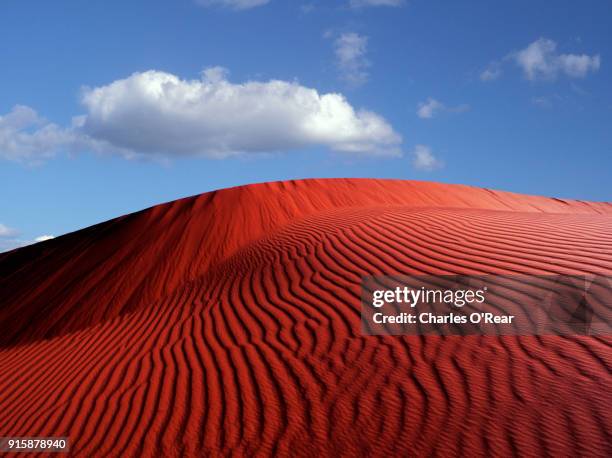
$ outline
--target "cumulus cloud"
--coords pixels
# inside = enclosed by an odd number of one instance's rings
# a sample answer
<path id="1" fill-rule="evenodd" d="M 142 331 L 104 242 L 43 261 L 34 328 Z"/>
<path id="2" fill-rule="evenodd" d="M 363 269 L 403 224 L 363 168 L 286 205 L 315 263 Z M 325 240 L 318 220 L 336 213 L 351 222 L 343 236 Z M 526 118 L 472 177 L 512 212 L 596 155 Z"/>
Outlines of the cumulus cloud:
<path id="1" fill-rule="evenodd" d="M 86 112 L 73 118 L 72 125 L 64 128 L 45 120 L 29 107 L 19 106 L 0 118 L 0 158 L 34 164 L 41 163 L 59 153 L 88 151 L 120 154 L 127 158 L 193 156 L 220 158 L 243 154 L 280 152 L 321 145 L 334 151 L 365 155 L 400 156 L 402 138 L 383 117 L 371 111 L 354 108 L 341 93 L 322 93 L 294 82 L 275 80 L 264 82 L 250 81 L 238 84 L 228 81 L 226 69 L 215 67 L 204 71 L 199 79 L 185 80 L 169 73 L 154 71 L 137 73 L 104 86 L 83 89 L 81 100 Z"/>
<path id="2" fill-rule="evenodd" d="M 449 107 L 442 103 L 437 100 L 430 97 L 424 102 L 419 102 L 417 109 L 417 117 L 424 119 L 430 119 L 442 112 L 457 113 L 464 112 L 469 110 L 469 105 L 465 104 L 453 107 Z"/>
<path id="3" fill-rule="evenodd" d="M 404 0 L 350 0 L 349 5 L 353 8 L 360 8 L 372 6 L 385 6 L 396 7 L 400 6 L 404 4 Z"/>
<path id="4" fill-rule="evenodd" d="M 525 78 L 532 81 L 541 80 L 551 81 L 562 75 L 572 78 L 584 78 L 589 74 L 599 70 L 601 63 L 600 55 L 574 54 L 561 54 L 557 52 L 557 43 L 550 39 L 540 38 L 523 49 L 509 54 L 500 62 L 494 61 L 479 75 L 483 81 L 491 81 L 500 76 L 502 63 L 513 62 L 521 69 Z"/>
<path id="5" fill-rule="evenodd" d="M 354 86 L 358 86 L 364 84 L 368 79 L 369 75 L 367 70 L 370 64 L 366 57 L 368 40 L 368 37 L 352 32 L 344 33 L 337 37 L 334 43 L 334 49 L 337 60 L 338 69 L 340 69 L 342 78 L 348 83 Z"/>
<path id="6" fill-rule="evenodd" d="M 0 158 L 34 164 L 38 163 L 53 156 L 63 149 L 70 148 L 77 143 L 77 136 L 69 129 L 64 129 L 40 117 L 36 111 L 26 106 L 17 105 L 7 114 L 0 116 Z"/>
<path id="7" fill-rule="evenodd" d="M 270 0 L 196 0 L 197 4 L 207 7 L 224 7 L 229 8 L 235 10 L 244 10 L 249 9 L 267 4 Z"/>
<path id="8" fill-rule="evenodd" d="M 333 93 L 321 94 L 317 91 L 294 82 L 279 81 L 235 83 L 230 82 L 224 69 L 217 67 L 205 70 L 199 80 L 184 80 L 172 74 L 158 71 L 135 73 L 127 78 L 115 81 L 108 85 L 84 90 L 82 98 L 87 114 L 81 118 L 80 130 L 97 142 L 126 155 L 196 155 L 214 158 L 222 158 L 243 153 L 274 152 L 320 145 L 336 151 L 374 155 L 400 155 L 401 138 L 383 117 L 370 111 L 354 109 L 341 94 Z"/>
<path id="9" fill-rule="evenodd" d="M 444 163 L 440 160 L 435 157 L 430 147 L 425 145 L 420 144 L 415 146 L 414 150 L 411 153 L 413 157 L 412 165 L 418 170 L 431 171 L 444 167 Z"/>

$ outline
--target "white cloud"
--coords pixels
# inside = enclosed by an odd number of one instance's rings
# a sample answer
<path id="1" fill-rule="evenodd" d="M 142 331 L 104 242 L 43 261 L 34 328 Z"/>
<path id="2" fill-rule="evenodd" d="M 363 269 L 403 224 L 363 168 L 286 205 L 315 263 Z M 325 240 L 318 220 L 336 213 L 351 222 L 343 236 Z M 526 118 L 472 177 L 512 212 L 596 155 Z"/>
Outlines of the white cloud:
<path id="1" fill-rule="evenodd" d="M 212 158 L 223 158 L 239 154 L 279 152 L 321 145 L 335 151 L 366 155 L 400 156 L 402 139 L 382 116 L 364 109 L 354 109 L 342 94 L 320 92 L 293 82 L 274 80 L 264 82 L 250 81 L 239 84 L 228 81 L 226 70 L 216 67 L 204 71 L 200 79 L 184 80 L 169 73 L 154 71 L 137 73 L 104 86 L 84 89 L 81 100 L 87 114 L 74 117 L 71 127 L 63 128 L 42 119 L 31 107 L 19 106 L 0 118 L 0 158 L 34 164 L 43 162 L 61 152 L 89 151 L 120 154 L 127 158 L 144 157 L 202 156 Z"/>
<path id="2" fill-rule="evenodd" d="M 249 9 L 267 4 L 270 0 L 196 0 L 196 3 L 206 7 L 224 7 L 236 10 L 244 10 Z"/>
<path id="3" fill-rule="evenodd" d="M 539 108 L 545 109 L 549 109 L 555 107 L 560 107 L 566 104 L 571 101 L 568 96 L 555 93 L 546 95 L 538 96 L 534 96 L 530 99 L 532 104 Z"/>
<path id="4" fill-rule="evenodd" d="M 18 234 L 18 231 L 5 225 L 0 222 L 0 253 L 6 251 L 10 250 L 19 246 L 20 246 L 18 241 L 16 238 Z"/>
<path id="5" fill-rule="evenodd" d="M 16 230 L 5 225 L 0 223 L 0 237 L 11 237 L 17 234 Z"/>
<path id="6" fill-rule="evenodd" d="M 501 63 L 496 61 L 492 61 L 481 73 L 479 78 L 483 81 L 492 81 L 497 79 L 502 75 Z"/>
<path id="7" fill-rule="evenodd" d="M 427 171 L 432 171 L 443 167 L 444 163 L 440 160 L 435 157 L 430 147 L 426 145 L 416 145 L 414 150 L 412 151 L 413 161 L 413 166 L 417 169 Z"/>
<path id="8" fill-rule="evenodd" d="M 460 105 L 453 107 L 449 107 L 442 103 L 437 100 L 430 97 L 424 102 L 419 102 L 417 110 L 417 117 L 424 119 L 430 119 L 434 117 L 438 114 L 442 112 L 456 113 L 460 113 L 469 110 L 469 105 L 465 104 Z"/>
<path id="9" fill-rule="evenodd" d="M 22 246 L 24 246 L 19 243 L 16 243 L 14 240 L 10 239 L 4 239 L 0 238 L 0 253 L 6 252 Z"/>
<path id="10" fill-rule="evenodd" d="M 540 96 L 538 97 L 532 97 L 531 102 L 536 106 L 540 108 L 545 108 L 547 109 L 552 107 L 552 103 L 550 99 L 548 97 Z"/>
<path id="11" fill-rule="evenodd" d="M 590 73 L 598 71 L 601 64 L 601 59 L 599 55 L 575 54 L 558 54 L 557 49 L 557 43 L 550 39 L 540 38 L 521 50 L 508 54 L 501 62 L 497 61 L 493 62 L 479 75 L 484 82 L 496 79 L 500 76 L 502 63 L 510 61 L 515 63 L 522 71 L 525 78 L 532 81 L 541 80 L 552 81 L 560 75 L 564 75 L 570 78 L 584 78 Z"/>
<path id="12" fill-rule="evenodd" d="M 443 109 L 444 109 L 444 105 L 438 101 L 432 98 L 428 98 L 426 102 L 421 102 L 418 106 L 417 113 L 418 117 L 424 119 L 428 119 L 433 118 L 436 113 Z"/>
<path id="13" fill-rule="evenodd" d="M 574 78 L 583 78 L 590 72 L 588 71 L 594 72 L 600 69 L 601 59 L 599 55 L 589 56 L 584 54 L 580 55 L 570 54 L 563 54 L 558 57 L 559 68 L 568 76 Z"/>
<path id="14" fill-rule="evenodd" d="M 578 55 L 574 54 L 556 54 L 557 43 L 549 39 L 540 38 L 529 45 L 524 49 L 517 52 L 513 55 L 514 59 L 517 64 L 523 71 L 526 78 L 530 80 L 547 79 L 555 79 L 559 73 L 564 74 L 571 78 L 581 78 L 586 76 L 590 71 L 594 72 L 598 70 L 600 66 L 600 55 L 589 56 L 585 54 Z"/>
<path id="15" fill-rule="evenodd" d="M 55 237 L 51 235 L 43 235 L 36 238 L 32 240 L 25 240 L 20 238 L 17 230 L 7 227 L 6 225 L 0 224 L 0 252 L 4 252 L 36 243 L 52 239 Z"/>
<path id="16" fill-rule="evenodd" d="M 53 239 L 56 237 L 52 235 L 42 235 L 35 238 L 34 241 L 36 243 Z"/>
<path id="17" fill-rule="evenodd" d="M 353 8 L 359 8 L 373 6 L 386 6 L 395 7 L 403 5 L 405 3 L 404 0 L 350 0 L 349 5 Z"/>
<path id="18" fill-rule="evenodd" d="M 47 121 L 38 115 L 35 110 L 25 106 L 17 105 L 7 114 L 0 116 L 0 158 L 34 164 L 38 163 L 53 156 L 63 149 L 69 148 L 77 143 L 77 136 L 69 129 L 65 129 Z"/>
<path id="19" fill-rule="evenodd" d="M 368 37 L 352 32 L 341 34 L 334 42 L 335 53 L 342 78 L 351 85 L 356 86 L 364 84 L 368 79 L 369 75 L 366 69 L 371 65 L 366 58 Z"/>
<path id="20" fill-rule="evenodd" d="M 331 93 L 323 94 L 294 82 L 279 81 L 235 83 L 230 82 L 224 69 L 216 67 L 205 70 L 199 80 L 183 80 L 169 73 L 154 71 L 134 74 L 105 86 L 84 90 L 82 101 L 88 113 L 80 121 L 80 129 L 98 143 L 127 156 L 148 155 L 174 156 L 189 155 L 222 158 L 243 153 L 274 152 L 319 145 L 338 151 L 363 154 L 395 156 L 402 154 L 399 147 L 402 140 L 384 118 L 370 111 L 354 109 L 341 94 Z"/>

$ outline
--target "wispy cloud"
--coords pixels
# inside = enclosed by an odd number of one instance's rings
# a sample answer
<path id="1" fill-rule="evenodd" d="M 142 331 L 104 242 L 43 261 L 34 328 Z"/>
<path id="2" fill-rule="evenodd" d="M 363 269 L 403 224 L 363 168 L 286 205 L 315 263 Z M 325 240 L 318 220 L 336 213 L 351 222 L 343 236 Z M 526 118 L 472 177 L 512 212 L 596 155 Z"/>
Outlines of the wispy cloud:
<path id="1" fill-rule="evenodd" d="M 530 99 L 533 105 L 539 108 L 545 109 L 549 109 L 555 107 L 560 107 L 567 104 L 572 103 L 572 99 L 571 95 L 564 95 L 556 93 L 551 94 L 535 96 Z"/>
<path id="2" fill-rule="evenodd" d="M 585 54 L 559 54 L 556 52 L 557 44 L 550 39 L 540 38 L 523 49 L 513 55 L 515 61 L 523 71 L 525 77 L 530 80 L 547 79 L 555 79 L 559 74 L 563 74 L 571 78 L 583 78 L 590 72 L 594 72 L 599 69 L 601 60 L 599 55 L 590 56 Z"/>
<path id="3" fill-rule="evenodd" d="M 55 237 L 51 235 L 44 235 L 37 237 L 33 240 L 29 240 L 21 239 L 17 230 L 0 223 L 0 252 L 8 251 L 17 248 L 44 241 L 49 240 Z"/>
<path id="4" fill-rule="evenodd" d="M 0 237 L 11 237 L 17 235 L 17 231 L 16 230 L 5 225 L 0 223 Z"/>
<path id="5" fill-rule="evenodd" d="M 435 157 L 430 146 L 420 144 L 415 146 L 414 150 L 411 152 L 412 158 L 412 163 L 413 167 L 419 170 L 428 171 L 432 171 L 444 167 L 444 162 Z"/>
<path id="6" fill-rule="evenodd" d="M 305 14 L 307 14 L 313 12 L 315 9 L 315 4 L 313 3 L 305 3 L 301 5 L 300 6 L 300 11 Z"/>
<path id="7" fill-rule="evenodd" d="M 349 4 L 351 8 L 378 7 L 377 6 L 397 7 L 402 6 L 406 2 L 403 0 L 350 0 Z"/>
<path id="8" fill-rule="evenodd" d="M 502 72 L 502 66 L 501 62 L 497 61 L 492 61 L 494 62 L 489 63 L 485 69 L 481 73 L 479 78 L 483 81 L 492 81 L 497 79 L 501 76 Z"/>
<path id="9" fill-rule="evenodd" d="M 559 76 L 565 76 L 569 78 L 582 78 L 599 70 L 601 63 L 601 55 L 573 54 L 561 54 L 557 52 L 557 42 L 546 38 L 540 38 L 523 49 L 508 54 L 502 60 L 491 62 L 480 75 L 482 81 L 491 81 L 498 78 L 502 72 L 502 65 L 507 62 L 512 62 L 518 66 L 527 80 L 534 81 L 542 80 L 547 81 L 553 81 Z"/>
<path id="10" fill-rule="evenodd" d="M 469 110 L 470 109 L 469 105 L 465 104 L 450 107 L 433 98 L 429 97 L 426 101 L 418 103 L 417 112 L 417 117 L 424 119 L 429 119 L 433 118 L 439 114 L 444 112 L 451 113 L 461 113 Z"/>
<path id="11" fill-rule="evenodd" d="M 532 97 L 531 102 L 536 106 L 540 108 L 544 108 L 547 109 L 552 107 L 552 103 L 550 99 L 550 98 L 543 96 L 540 96 L 536 97 Z"/>
<path id="12" fill-rule="evenodd" d="M 337 64 L 343 79 L 352 86 L 359 86 L 367 82 L 369 75 L 367 69 L 371 65 L 366 57 L 368 42 L 368 37 L 353 32 L 343 33 L 334 40 L 334 49 L 337 60 Z"/>
<path id="13" fill-rule="evenodd" d="M 207 7 L 223 7 L 239 11 L 240 10 L 245 10 L 260 6 L 267 4 L 271 0 L 196 0 L 196 3 L 202 6 Z"/>

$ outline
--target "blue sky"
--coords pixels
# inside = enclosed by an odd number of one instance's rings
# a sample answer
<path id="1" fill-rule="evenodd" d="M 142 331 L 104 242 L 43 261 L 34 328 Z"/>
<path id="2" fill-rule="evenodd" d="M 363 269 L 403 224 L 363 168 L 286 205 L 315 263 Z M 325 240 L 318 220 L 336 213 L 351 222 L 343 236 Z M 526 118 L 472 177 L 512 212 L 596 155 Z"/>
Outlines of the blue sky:
<path id="1" fill-rule="evenodd" d="M 262 181 L 312 177 L 373 177 L 427 180 L 466 184 L 524 193 L 592 200 L 612 200 L 612 70 L 612 3 L 599 1 L 517 1 L 492 3 L 488 1 L 362 0 L 317 1 L 243 0 L 54 1 L 4 0 L 0 6 L 0 186 L 0 251 L 30 242 L 43 235 L 58 235 L 161 202 L 224 187 Z"/>

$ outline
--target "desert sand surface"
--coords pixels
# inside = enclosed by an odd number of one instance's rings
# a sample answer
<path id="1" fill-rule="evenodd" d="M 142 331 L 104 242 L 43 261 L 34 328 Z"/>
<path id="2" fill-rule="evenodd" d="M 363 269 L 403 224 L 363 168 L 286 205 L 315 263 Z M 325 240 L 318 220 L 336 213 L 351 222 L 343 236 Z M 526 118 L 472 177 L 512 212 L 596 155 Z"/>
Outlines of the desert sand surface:
<path id="1" fill-rule="evenodd" d="M 0 436 L 68 436 L 73 456 L 459 456 L 610 456 L 612 431 L 612 339 L 608 336 L 364 336 L 360 328 L 360 281 L 364 275 L 421 274 L 612 274 L 612 204 L 536 197 L 464 186 L 411 181 L 356 179 L 315 179 L 249 185 L 206 193 L 149 208 L 38 244 L 0 254 Z"/>

